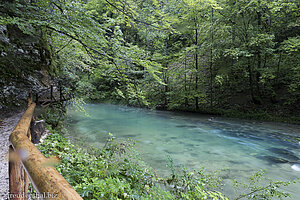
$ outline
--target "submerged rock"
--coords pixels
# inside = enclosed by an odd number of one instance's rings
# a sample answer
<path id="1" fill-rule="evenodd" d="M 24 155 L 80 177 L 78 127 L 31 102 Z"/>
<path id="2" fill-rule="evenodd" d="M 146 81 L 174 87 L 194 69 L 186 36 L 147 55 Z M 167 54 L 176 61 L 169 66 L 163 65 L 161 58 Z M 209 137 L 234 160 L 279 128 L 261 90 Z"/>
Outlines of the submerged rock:
<path id="1" fill-rule="evenodd" d="M 299 159 L 293 152 L 285 149 L 277 148 L 269 148 L 268 150 L 276 154 L 282 156 L 280 157 L 284 157 L 284 158 L 289 160 L 290 161 L 298 161 Z"/>
<path id="2" fill-rule="evenodd" d="M 197 153 L 192 153 L 191 151 L 190 155 L 193 157 L 199 157 L 199 154 Z"/>
<path id="3" fill-rule="evenodd" d="M 268 162 L 271 164 L 278 164 L 289 163 L 289 161 L 279 157 L 269 156 L 260 156 L 257 158 L 259 158 Z"/>
<path id="4" fill-rule="evenodd" d="M 130 134 L 126 134 L 128 135 L 123 135 L 123 137 L 128 138 L 138 137 L 136 136 L 138 135 Z"/>
<path id="5" fill-rule="evenodd" d="M 182 128 L 197 128 L 197 126 L 193 125 L 178 125 L 175 127 Z"/>

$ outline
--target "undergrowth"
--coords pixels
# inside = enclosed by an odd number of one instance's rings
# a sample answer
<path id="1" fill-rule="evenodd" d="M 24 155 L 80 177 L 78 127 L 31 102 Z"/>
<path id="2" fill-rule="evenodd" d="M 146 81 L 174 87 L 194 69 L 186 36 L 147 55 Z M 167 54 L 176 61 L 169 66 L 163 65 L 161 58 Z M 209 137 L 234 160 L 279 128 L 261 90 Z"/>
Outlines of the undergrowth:
<path id="1" fill-rule="evenodd" d="M 40 150 L 46 157 L 55 156 L 60 159 L 60 164 L 56 166 L 57 169 L 79 194 L 85 199 L 159 199 L 163 200 L 168 199 L 228 199 L 219 192 L 215 191 L 217 181 L 211 176 L 205 175 L 202 170 L 197 173 L 184 170 L 181 175 L 173 169 L 170 177 L 166 178 L 159 178 L 152 169 L 145 164 L 134 150 L 132 142 L 126 141 L 119 143 L 113 141 L 112 136 L 109 136 L 108 142 L 103 149 L 99 149 L 91 147 L 88 149 L 80 147 L 71 143 L 62 135 L 56 132 L 49 135 L 43 143 L 38 146 Z"/>

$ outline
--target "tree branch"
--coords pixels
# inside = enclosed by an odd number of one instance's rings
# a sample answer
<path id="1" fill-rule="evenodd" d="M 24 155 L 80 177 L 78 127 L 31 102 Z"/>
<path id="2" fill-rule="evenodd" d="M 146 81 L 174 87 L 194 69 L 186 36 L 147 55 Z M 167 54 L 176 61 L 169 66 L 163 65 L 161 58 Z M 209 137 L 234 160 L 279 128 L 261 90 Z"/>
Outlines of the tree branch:
<path id="1" fill-rule="evenodd" d="M 116 5 L 112 3 L 107 0 L 105 0 L 107 3 L 116 9 L 121 12 L 125 15 L 130 18 L 135 22 L 143 23 L 143 24 L 154 27 L 154 28 L 162 30 L 167 30 L 169 29 L 162 28 L 147 22 L 143 21 L 140 20 L 136 18 L 130 14 L 129 14 L 126 12 L 117 7 Z"/>
<path id="2" fill-rule="evenodd" d="M 109 57 L 108 55 L 97 50 L 89 46 L 83 42 L 83 41 L 76 37 L 66 32 L 59 30 L 56 29 L 48 25 L 45 27 L 47 28 L 54 31 L 65 35 L 74 40 L 78 42 L 84 47 L 87 49 L 91 50 L 93 52 L 103 56 Z"/>

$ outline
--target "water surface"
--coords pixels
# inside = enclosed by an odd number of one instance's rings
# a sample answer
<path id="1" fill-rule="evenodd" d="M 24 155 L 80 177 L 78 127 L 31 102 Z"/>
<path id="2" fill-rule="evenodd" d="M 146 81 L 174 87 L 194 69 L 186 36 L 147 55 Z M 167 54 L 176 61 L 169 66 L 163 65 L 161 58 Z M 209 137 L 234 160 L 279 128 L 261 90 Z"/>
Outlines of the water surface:
<path id="1" fill-rule="evenodd" d="M 141 154 L 144 160 L 161 175 L 169 173 L 169 169 L 166 166 L 168 162 L 167 155 L 171 156 L 176 165 L 183 165 L 190 169 L 197 169 L 204 167 L 209 171 L 211 171 L 223 169 L 222 174 L 225 184 L 224 192 L 229 196 L 233 191 L 230 185 L 232 179 L 237 179 L 244 182 L 252 174 L 261 169 L 267 169 L 267 177 L 279 180 L 292 180 L 296 178 L 300 178 L 300 168 L 300 126 L 278 123 L 265 123 L 254 121 L 232 119 L 187 113 L 177 113 L 162 111 L 154 111 L 137 108 L 105 104 L 88 104 L 84 107 L 90 116 L 88 117 L 71 109 L 68 110 L 68 122 L 73 136 L 79 136 L 87 142 L 96 146 L 103 147 L 109 132 L 120 139 L 131 138 L 136 141 L 136 148 Z M 294 199 L 300 199 L 300 184 L 294 184 L 286 190 L 295 195 Z"/>

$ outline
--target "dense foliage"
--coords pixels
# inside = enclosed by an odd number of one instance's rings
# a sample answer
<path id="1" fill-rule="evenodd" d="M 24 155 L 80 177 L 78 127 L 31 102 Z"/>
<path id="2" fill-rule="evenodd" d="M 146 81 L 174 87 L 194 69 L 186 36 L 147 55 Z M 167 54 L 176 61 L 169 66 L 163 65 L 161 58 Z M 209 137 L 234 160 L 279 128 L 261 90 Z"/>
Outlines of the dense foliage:
<path id="1" fill-rule="evenodd" d="M 17 26 L 25 34 L 31 35 L 42 34 L 52 56 L 50 71 L 63 86 L 78 93 L 78 97 L 84 97 L 90 100 L 106 100 L 133 105 L 165 109 L 174 109 L 200 111 L 232 115 L 238 113 L 239 116 L 249 115 L 255 118 L 260 117 L 274 118 L 274 116 L 296 116 L 299 111 L 300 99 L 299 15 L 300 3 L 295 0 L 270 0 L 266 1 L 256 0 L 247 1 L 243 0 L 174 0 L 162 1 L 150 0 L 146 1 L 134 0 L 87 0 L 64 1 L 54 0 L 25 1 L 13 0 L 4 2 L 1 6 L 0 24 Z"/>

